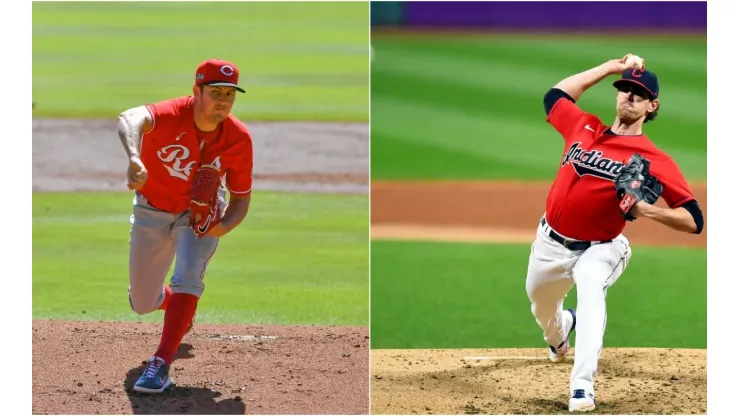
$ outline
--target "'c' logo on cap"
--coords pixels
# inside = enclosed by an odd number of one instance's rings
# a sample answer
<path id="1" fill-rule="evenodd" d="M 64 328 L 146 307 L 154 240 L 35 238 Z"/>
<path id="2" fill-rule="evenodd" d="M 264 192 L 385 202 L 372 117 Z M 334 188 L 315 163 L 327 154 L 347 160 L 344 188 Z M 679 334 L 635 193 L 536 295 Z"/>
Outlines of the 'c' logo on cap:
<path id="1" fill-rule="evenodd" d="M 632 76 L 636 77 L 637 78 L 641 77 L 644 71 L 645 70 L 638 68 L 634 68 L 632 72 Z"/>
<path id="2" fill-rule="evenodd" d="M 229 65 L 225 65 L 220 68 L 220 72 L 225 75 L 228 76 L 232 76 L 234 73 L 234 69 Z"/>

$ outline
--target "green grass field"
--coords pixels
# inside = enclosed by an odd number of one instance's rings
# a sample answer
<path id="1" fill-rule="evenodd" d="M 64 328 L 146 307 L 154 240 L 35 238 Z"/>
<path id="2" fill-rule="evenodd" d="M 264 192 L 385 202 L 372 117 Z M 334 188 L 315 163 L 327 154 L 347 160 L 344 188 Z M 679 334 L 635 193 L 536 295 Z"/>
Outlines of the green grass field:
<path id="1" fill-rule="evenodd" d="M 410 243 L 374 241 L 372 245 L 371 270 L 371 348 L 480 348 L 543 347 L 542 333 L 531 314 L 525 286 L 529 249 L 528 245 Z M 605 337 L 605 347 L 650 347 L 707 348 L 707 327 L 706 250 L 633 247 L 633 257 L 627 269 L 607 293 L 608 322 Z M 574 286 L 566 300 L 565 307 L 575 307 L 576 295 Z"/>
<path id="2" fill-rule="evenodd" d="M 674 157 L 688 179 L 706 180 L 707 140 L 707 47 L 705 38 L 617 37 L 532 36 L 498 35 L 404 37 L 372 34 L 374 53 L 371 73 L 372 91 L 372 179 L 552 179 L 563 149 L 562 138 L 545 120 L 543 97 L 546 91 L 562 79 L 630 52 L 645 57 L 647 67 L 658 74 L 661 88 L 661 108 L 657 119 L 645 127 L 646 134 L 660 147 Z M 593 87 L 578 101 L 583 109 L 598 115 L 607 125 L 614 121 L 616 91 L 612 85 L 615 76 Z"/>
<path id="3" fill-rule="evenodd" d="M 368 325 L 368 202 L 367 197 L 255 192 L 250 213 L 240 226 L 222 239 L 205 277 L 206 288 L 198 308 L 198 322 L 206 323 Z M 131 311 L 127 299 L 128 275 L 128 246 L 132 193 L 80 193 L 74 194 L 34 193 L 33 201 L 33 318 L 57 319 L 138 320 L 145 322 L 161 322 L 162 311 L 140 317 Z"/>
<path id="4" fill-rule="evenodd" d="M 33 99 L 36 104 L 34 117 L 114 117 L 126 108 L 171 97 L 191 94 L 195 70 L 200 61 L 217 57 L 233 61 L 241 70 L 240 83 L 248 92 L 239 95 L 234 107 L 234 114 L 249 120 L 293 120 L 368 121 L 369 9 L 368 3 L 202 2 L 33 2 Z"/>

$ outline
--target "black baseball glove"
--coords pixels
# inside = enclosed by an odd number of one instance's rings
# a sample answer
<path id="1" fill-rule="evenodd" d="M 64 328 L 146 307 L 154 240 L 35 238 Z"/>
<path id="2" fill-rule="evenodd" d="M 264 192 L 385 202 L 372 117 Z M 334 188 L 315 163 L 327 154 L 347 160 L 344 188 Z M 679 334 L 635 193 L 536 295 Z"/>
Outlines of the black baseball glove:
<path id="1" fill-rule="evenodd" d="M 620 173 L 615 179 L 615 183 L 619 200 L 619 206 L 625 219 L 633 222 L 636 218 L 630 214 L 630 210 L 640 201 L 643 200 L 651 205 L 655 203 L 663 192 L 663 185 L 653 176 L 649 173 L 650 161 L 639 154 L 633 154 Z"/>

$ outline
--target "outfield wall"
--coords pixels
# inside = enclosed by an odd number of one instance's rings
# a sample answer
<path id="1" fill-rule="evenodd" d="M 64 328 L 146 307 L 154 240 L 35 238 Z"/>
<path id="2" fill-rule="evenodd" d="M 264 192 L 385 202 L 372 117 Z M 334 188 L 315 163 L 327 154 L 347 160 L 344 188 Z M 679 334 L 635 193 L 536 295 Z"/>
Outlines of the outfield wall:
<path id="1" fill-rule="evenodd" d="M 706 32 L 707 24 L 707 2 L 555 2 L 543 1 L 539 2 L 374 2 L 371 6 L 371 19 L 373 27 L 400 27 L 418 29 L 466 28 L 473 29 L 530 30 L 534 31 L 551 30 L 603 30 L 607 31 L 640 30 Z"/>

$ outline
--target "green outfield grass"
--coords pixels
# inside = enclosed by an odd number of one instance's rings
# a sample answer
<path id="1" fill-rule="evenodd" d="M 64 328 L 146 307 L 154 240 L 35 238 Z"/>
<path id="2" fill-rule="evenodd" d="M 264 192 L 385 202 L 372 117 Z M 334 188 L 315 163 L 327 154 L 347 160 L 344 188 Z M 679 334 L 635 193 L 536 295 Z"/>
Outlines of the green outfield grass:
<path id="1" fill-rule="evenodd" d="M 707 141 L 707 47 L 705 38 L 565 36 L 470 35 L 409 37 L 373 34 L 374 53 L 371 72 L 372 96 L 372 179 L 551 179 L 556 172 L 563 149 L 562 137 L 545 121 L 543 95 L 562 79 L 628 53 L 637 54 L 645 58 L 647 67 L 658 74 L 661 88 L 659 117 L 645 127 L 646 134 L 660 147 L 674 157 L 688 179 L 701 180 L 706 179 Z M 579 102 L 583 109 L 599 116 L 605 124 L 611 124 L 615 116 L 615 75 L 590 89 Z"/>
<path id="2" fill-rule="evenodd" d="M 205 277 L 206 288 L 198 308 L 198 322 L 207 323 L 368 325 L 368 201 L 367 197 L 255 192 L 247 219 L 236 229 L 222 239 Z M 128 275 L 128 246 L 132 193 L 86 193 L 70 194 L 34 193 L 33 198 L 33 318 L 116 320 L 158 322 L 162 320 L 162 311 L 140 317 L 131 311 L 127 299 Z"/>
<path id="3" fill-rule="evenodd" d="M 530 304 L 525 290 L 529 245 L 502 245 L 417 243 L 374 241 L 371 247 L 371 348 L 482 348 L 543 347 L 542 333 L 530 312 Z M 696 249 L 633 247 L 633 256 L 627 270 L 607 293 L 608 320 L 604 347 L 650 347 L 707 348 L 707 295 L 706 250 Z M 577 304 L 575 286 L 566 299 L 565 307 L 573 307 Z"/>
<path id="4" fill-rule="evenodd" d="M 230 60 L 239 66 L 241 73 L 240 82 L 247 92 L 239 95 L 234 107 L 235 115 L 253 120 L 368 120 L 369 8 L 367 3 L 203 2 L 33 2 L 33 84 L 34 116 L 55 117 L 114 117 L 126 108 L 171 97 L 191 94 L 196 66 L 206 59 L 217 57 Z"/>

